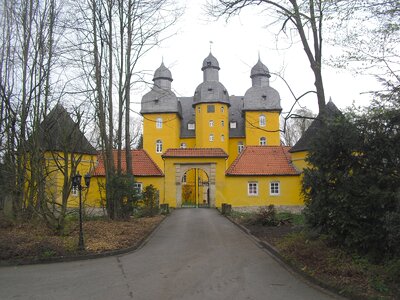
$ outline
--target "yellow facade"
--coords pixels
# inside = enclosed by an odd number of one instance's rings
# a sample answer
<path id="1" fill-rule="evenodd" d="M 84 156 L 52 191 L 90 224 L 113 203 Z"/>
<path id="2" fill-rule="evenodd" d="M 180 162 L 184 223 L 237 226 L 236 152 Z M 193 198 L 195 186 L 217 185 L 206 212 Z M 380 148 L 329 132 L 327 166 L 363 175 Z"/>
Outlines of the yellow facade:
<path id="1" fill-rule="evenodd" d="M 271 112 L 267 111 L 245 111 L 245 119 L 246 145 L 260 145 L 260 139 L 265 138 L 266 145 L 275 146 L 280 144 L 279 118 L 280 113 L 276 111 Z M 264 117 L 265 123 L 259 121 Z"/>
<path id="2" fill-rule="evenodd" d="M 208 103 L 204 104 L 199 104 L 195 106 L 196 122 L 196 148 L 220 148 L 227 152 L 228 152 L 229 136 L 229 129 L 228 116 L 229 112 L 227 104 L 217 103 Z"/>
<path id="3" fill-rule="evenodd" d="M 180 146 L 180 140 L 179 136 L 180 130 L 180 119 L 177 113 L 162 113 L 160 114 L 145 114 L 143 120 L 143 147 L 160 168 L 160 169 L 164 171 L 163 161 L 161 157 L 162 153 L 164 153 L 167 148 L 176 148 Z"/>
<path id="4" fill-rule="evenodd" d="M 299 152 L 295 152 L 291 154 L 292 161 L 295 166 L 298 170 L 302 170 L 310 166 L 308 164 L 305 160 L 307 156 L 308 152 L 306 151 L 301 151 Z"/>

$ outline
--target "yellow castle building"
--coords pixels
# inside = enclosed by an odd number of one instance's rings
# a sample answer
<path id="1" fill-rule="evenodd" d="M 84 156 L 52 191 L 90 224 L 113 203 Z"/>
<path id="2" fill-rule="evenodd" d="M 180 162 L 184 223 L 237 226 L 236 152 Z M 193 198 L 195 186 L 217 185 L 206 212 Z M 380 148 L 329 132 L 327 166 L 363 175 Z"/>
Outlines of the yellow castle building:
<path id="1" fill-rule="evenodd" d="M 281 109 L 279 93 L 271 87 L 269 82 L 270 74 L 268 68 L 259 60 L 250 71 L 251 85 L 243 96 L 230 96 L 227 90 L 219 80 L 219 63 L 211 53 L 204 60 L 202 65 L 203 79 L 191 97 L 177 97 L 170 86 L 173 80 L 170 70 L 163 64 L 155 71 L 151 90 L 142 97 L 141 112 L 143 119 L 143 149 L 132 150 L 132 168 L 136 183 L 135 188 L 140 191 L 146 186 L 151 184 L 159 190 L 159 204 L 167 204 L 171 207 L 220 207 L 225 202 L 236 208 L 258 207 L 273 204 L 279 208 L 294 210 L 302 209 L 301 184 L 302 171 L 307 165 L 305 160 L 309 146 L 309 142 L 319 126 L 318 117 L 293 148 L 281 145 L 279 123 Z M 78 141 L 72 150 L 79 155 L 81 161 L 74 171 L 82 173 L 91 172 L 93 180 L 85 198 L 87 207 L 105 207 L 105 170 L 101 155 L 91 146 L 67 113 L 61 106 L 57 105 L 49 115 L 44 131 L 54 130 L 51 134 L 47 134 L 51 139 L 45 143 L 51 151 L 47 159 L 50 169 L 57 166 L 55 159 L 60 160 L 60 155 L 53 155 L 61 152 L 66 153 L 65 145 L 71 146 L 71 142 L 57 140 L 62 136 L 69 138 L 62 130 L 68 129 L 76 136 L 73 140 Z M 61 198 L 64 177 L 53 170 L 50 180 L 52 193 L 56 199 Z M 77 206 L 77 192 L 72 189 L 68 201 L 70 207 Z M 339 111 L 331 101 L 327 105 L 327 113 L 335 116 Z M 122 169 L 126 171 L 126 162 L 122 160 Z"/>

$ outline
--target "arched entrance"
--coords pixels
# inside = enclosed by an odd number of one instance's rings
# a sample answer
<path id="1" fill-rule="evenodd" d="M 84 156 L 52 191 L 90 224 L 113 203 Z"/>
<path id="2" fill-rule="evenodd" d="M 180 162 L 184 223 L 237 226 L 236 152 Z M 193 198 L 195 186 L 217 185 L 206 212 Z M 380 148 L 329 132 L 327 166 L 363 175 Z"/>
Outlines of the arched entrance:
<path id="1" fill-rule="evenodd" d="M 216 163 L 198 163 L 192 164 L 178 163 L 175 164 L 176 188 L 176 207 L 215 207 L 215 187 L 216 167 Z"/>
<path id="2" fill-rule="evenodd" d="M 207 173 L 203 169 L 199 168 L 193 168 L 188 170 L 182 175 L 181 184 L 181 191 L 182 207 L 210 207 L 210 203 L 209 194 L 210 196 L 209 187 L 209 177 Z"/>

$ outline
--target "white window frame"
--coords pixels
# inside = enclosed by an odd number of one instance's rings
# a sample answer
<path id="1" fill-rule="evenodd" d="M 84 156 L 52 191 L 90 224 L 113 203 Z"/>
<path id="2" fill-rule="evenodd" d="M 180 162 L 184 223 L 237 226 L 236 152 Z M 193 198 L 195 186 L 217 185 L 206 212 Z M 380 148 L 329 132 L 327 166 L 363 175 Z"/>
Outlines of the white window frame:
<path id="1" fill-rule="evenodd" d="M 214 121 L 213 120 L 209 120 L 209 127 L 213 127 L 214 125 Z"/>
<path id="2" fill-rule="evenodd" d="M 137 193 L 138 191 L 138 194 L 141 194 L 143 190 L 143 186 L 142 182 L 135 182 L 134 185 L 134 189 Z"/>
<path id="3" fill-rule="evenodd" d="M 162 153 L 162 147 L 163 149 L 162 140 L 157 140 L 156 143 L 156 153 Z"/>
<path id="4" fill-rule="evenodd" d="M 237 128 L 237 122 L 230 122 L 230 128 L 233 129 Z"/>
<path id="5" fill-rule="evenodd" d="M 156 119 L 156 127 L 157 129 L 161 129 L 163 124 L 163 119 L 160 117 Z"/>
<path id="6" fill-rule="evenodd" d="M 238 142 L 238 153 L 241 153 L 243 151 L 244 147 L 244 143 L 242 142 Z"/>
<path id="7" fill-rule="evenodd" d="M 278 181 L 271 181 L 269 185 L 269 191 L 271 196 L 279 196 L 280 194 L 281 187 L 280 186 L 280 182 Z"/>
<path id="8" fill-rule="evenodd" d="M 202 112 L 201 111 L 201 107 L 199 105 L 197 109 L 198 113 Z"/>
<path id="9" fill-rule="evenodd" d="M 195 130 L 195 123 L 188 123 L 188 130 Z"/>
<path id="10" fill-rule="evenodd" d="M 259 145 L 264 146 L 268 145 L 267 144 L 267 142 L 266 137 L 260 137 L 259 141 Z"/>
<path id="11" fill-rule="evenodd" d="M 79 189 L 78 186 L 72 186 L 71 190 L 71 194 L 72 196 L 76 197 L 80 194 L 77 193 L 79 193 Z"/>
<path id="12" fill-rule="evenodd" d="M 188 147 L 187 146 L 186 143 L 181 143 L 180 146 L 180 148 L 184 149 Z"/>
<path id="13" fill-rule="evenodd" d="M 261 127 L 265 127 L 266 125 L 266 119 L 265 115 L 260 115 L 259 118 L 259 126 Z"/>
<path id="14" fill-rule="evenodd" d="M 209 141 L 212 142 L 214 141 L 214 136 L 215 135 L 211 134 L 209 136 Z"/>
<path id="15" fill-rule="evenodd" d="M 221 106 L 220 111 L 222 113 L 224 113 L 224 106 Z"/>
<path id="16" fill-rule="evenodd" d="M 258 182 L 256 181 L 250 181 L 252 182 L 248 182 L 247 190 L 248 192 L 248 196 L 258 196 Z"/>
<path id="17" fill-rule="evenodd" d="M 224 120 L 221 120 L 221 127 L 224 127 Z"/>
<path id="18" fill-rule="evenodd" d="M 221 141 L 224 142 L 225 141 L 225 137 L 224 134 L 221 134 Z"/>

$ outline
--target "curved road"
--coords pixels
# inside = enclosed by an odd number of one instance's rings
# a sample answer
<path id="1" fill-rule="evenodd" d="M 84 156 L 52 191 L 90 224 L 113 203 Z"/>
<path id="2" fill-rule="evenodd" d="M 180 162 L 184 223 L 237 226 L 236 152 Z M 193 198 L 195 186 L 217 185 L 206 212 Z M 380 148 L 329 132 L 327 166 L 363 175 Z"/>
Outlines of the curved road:
<path id="1" fill-rule="evenodd" d="M 290 273 L 253 242 L 248 236 L 213 209 L 181 209 L 175 211 L 161 225 L 142 248 L 132 253 L 119 256 L 74 262 L 0 268 L 0 299 L 119 299 L 251 299 L 308 299 L 335 299 L 311 287 Z"/>

